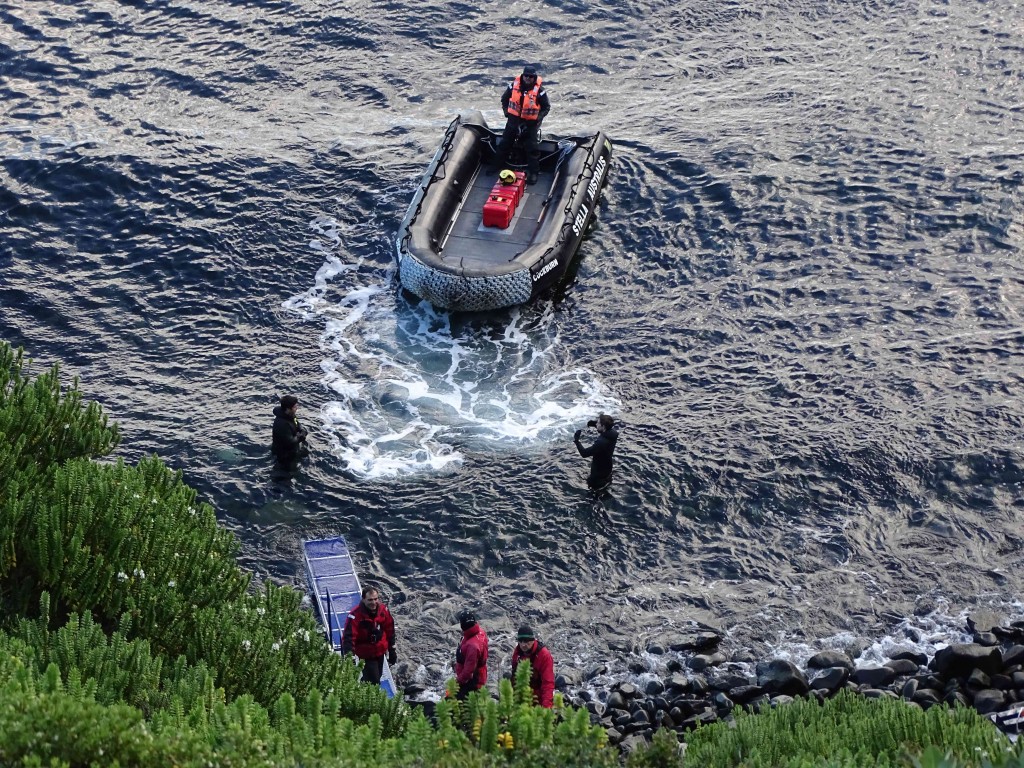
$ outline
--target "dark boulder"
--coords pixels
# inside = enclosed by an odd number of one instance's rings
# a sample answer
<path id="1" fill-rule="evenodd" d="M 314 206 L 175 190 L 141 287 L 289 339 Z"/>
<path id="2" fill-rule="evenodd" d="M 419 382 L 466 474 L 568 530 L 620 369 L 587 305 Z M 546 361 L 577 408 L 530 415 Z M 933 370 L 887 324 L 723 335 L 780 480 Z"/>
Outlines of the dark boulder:
<path id="1" fill-rule="evenodd" d="M 669 648 L 674 651 L 694 651 L 701 652 L 716 649 L 722 639 L 722 635 L 714 632 L 699 632 L 694 634 L 675 638 L 669 642 Z"/>
<path id="2" fill-rule="evenodd" d="M 995 647 L 987 647 L 976 644 L 954 644 L 942 649 L 937 652 L 930 663 L 929 668 L 939 674 L 949 677 L 960 677 L 968 675 L 975 669 L 980 669 L 987 674 L 991 674 L 1001 671 L 1002 660 L 999 648 Z"/>
<path id="3" fill-rule="evenodd" d="M 811 689 L 821 689 L 829 691 L 835 691 L 847 681 L 850 672 L 846 667 L 837 666 L 824 669 L 820 669 L 815 671 L 808 681 Z"/>
<path id="4" fill-rule="evenodd" d="M 904 676 L 918 674 L 920 665 L 913 660 L 907 659 L 896 659 L 887 661 L 883 666 L 892 670 L 896 676 Z"/>
<path id="5" fill-rule="evenodd" d="M 909 650 L 905 650 L 893 654 L 890 659 L 893 661 L 899 661 L 906 660 L 914 662 L 919 667 L 926 665 L 928 661 L 927 656 L 923 653 Z"/>
<path id="6" fill-rule="evenodd" d="M 809 686 L 806 677 L 795 665 L 788 661 L 781 659 L 777 659 L 770 662 L 759 676 L 757 682 L 766 692 L 796 696 L 806 695 L 809 690 Z"/>
<path id="7" fill-rule="evenodd" d="M 825 669 L 835 667 L 842 667 L 852 672 L 855 666 L 853 660 L 845 653 L 838 651 L 829 650 L 820 652 L 812 657 L 807 663 L 808 668 L 817 669 Z"/>
<path id="8" fill-rule="evenodd" d="M 973 706 L 980 714 L 987 714 L 999 711 L 1004 708 L 1006 701 L 1006 696 L 1004 692 L 996 689 L 988 689 L 980 691 L 974 695 Z"/>
<path id="9" fill-rule="evenodd" d="M 851 675 L 851 679 L 860 686 L 867 686 L 871 688 L 877 688 L 889 685 L 895 680 L 896 674 L 893 670 L 885 666 L 879 666 L 875 667 L 865 667 L 856 669 Z"/>

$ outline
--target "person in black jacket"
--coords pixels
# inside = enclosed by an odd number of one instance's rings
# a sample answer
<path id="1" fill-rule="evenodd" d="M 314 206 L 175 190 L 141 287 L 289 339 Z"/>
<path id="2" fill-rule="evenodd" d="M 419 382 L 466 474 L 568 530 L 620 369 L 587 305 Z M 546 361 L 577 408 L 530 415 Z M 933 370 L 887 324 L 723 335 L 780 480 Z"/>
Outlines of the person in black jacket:
<path id="1" fill-rule="evenodd" d="M 301 427 L 297 418 L 298 398 L 293 395 L 287 395 L 280 398 L 280 405 L 274 408 L 273 413 L 275 417 L 272 436 L 272 451 L 280 464 L 286 466 L 294 464 L 309 451 L 306 445 L 307 431 Z"/>
<path id="2" fill-rule="evenodd" d="M 618 436 L 618 428 L 611 416 L 602 413 L 597 420 L 588 421 L 588 427 L 595 427 L 599 435 L 590 447 L 584 448 L 581 442 L 582 430 L 577 430 L 574 434 L 574 443 L 581 457 L 592 457 L 590 474 L 587 481 L 588 487 L 594 490 L 599 490 L 610 483 L 613 469 L 613 454 Z"/>

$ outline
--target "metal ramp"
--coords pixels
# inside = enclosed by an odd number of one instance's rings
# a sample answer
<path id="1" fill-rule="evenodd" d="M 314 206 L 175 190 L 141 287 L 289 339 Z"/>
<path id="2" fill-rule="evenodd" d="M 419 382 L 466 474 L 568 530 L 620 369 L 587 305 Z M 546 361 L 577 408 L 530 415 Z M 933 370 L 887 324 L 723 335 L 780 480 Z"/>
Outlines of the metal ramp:
<path id="1" fill-rule="evenodd" d="M 332 538 L 302 541 L 307 575 L 320 621 L 327 640 L 335 652 L 341 653 L 343 628 L 348 614 L 361 601 L 361 587 L 353 565 L 347 542 L 342 536 Z M 385 658 L 380 685 L 390 699 L 396 695 L 396 686 L 388 663 Z"/>

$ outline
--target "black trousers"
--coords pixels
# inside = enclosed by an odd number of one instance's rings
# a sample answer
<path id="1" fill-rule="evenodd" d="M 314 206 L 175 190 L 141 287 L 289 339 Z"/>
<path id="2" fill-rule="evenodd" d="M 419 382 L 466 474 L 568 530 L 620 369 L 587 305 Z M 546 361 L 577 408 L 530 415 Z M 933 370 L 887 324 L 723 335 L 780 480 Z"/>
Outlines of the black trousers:
<path id="1" fill-rule="evenodd" d="M 529 173 L 537 174 L 539 170 L 539 144 L 538 125 L 537 121 L 530 121 L 511 116 L 507 121 L 502 136 L 499 140 L 497 150 L 497 164 L 500 168 L 505 165 L 512 150 L 518 139 L 520 145 L 526 153 Z"/>
<path id="2" fill-rule="evenodd" d="M 361 680 L 364 682 L 370 682 L 374 684 L 379 684 L 383 673 L 384 656 L 363 659 L 364 665 Z"/>

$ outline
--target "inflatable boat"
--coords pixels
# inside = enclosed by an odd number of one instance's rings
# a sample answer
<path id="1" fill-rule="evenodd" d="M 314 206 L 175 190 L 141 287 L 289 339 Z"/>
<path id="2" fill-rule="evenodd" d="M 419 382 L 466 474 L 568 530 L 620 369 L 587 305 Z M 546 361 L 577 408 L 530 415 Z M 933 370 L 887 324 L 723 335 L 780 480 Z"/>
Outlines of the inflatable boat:
<path id="1" fill-rule="evenodd" d="M 413 196 L 398 236 L 398 278 L 402 287 L 440 309 L 455 311 L 484 311 L 526 303 L 562 280 L 595 216 L 599 198 L 609 172 L 612 144 L 603 132 L 583 136 L 541 139 L 539 173 L 536 183 L 505 195 L 499 184 L 499 168 L 493 166 L 501 132 L 489 128 L 479 111 L 453 120 Z M 514 171 L 526 168 L 525 158 L 515 149 L 506 168 Z"/>

